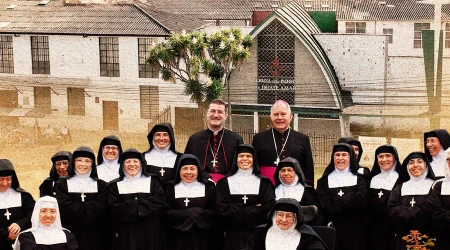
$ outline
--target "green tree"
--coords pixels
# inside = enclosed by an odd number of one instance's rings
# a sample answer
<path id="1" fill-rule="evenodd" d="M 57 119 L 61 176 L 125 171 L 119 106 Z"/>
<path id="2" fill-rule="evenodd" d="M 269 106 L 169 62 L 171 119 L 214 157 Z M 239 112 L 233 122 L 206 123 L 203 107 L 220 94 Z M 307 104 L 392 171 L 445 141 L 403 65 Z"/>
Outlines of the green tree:
<path id="1" fill-rule="evenodd" d="M 162 77 L 165 81 L 177 82 L 178 79 L 185 84 L 185 88 L 184 93 L 190 97 L 191 101 L 195 102 L 204 114 L 205 108 L 213 99 L 222 98 L 224 89 L 229 85 L 229 80 L 234 70 L 238 69 L 250 56 L 249 47 L 253 44 L 250 35 L 243 36 L 240 29 L 232 28 L 228 30 L 221 30 L 210 34 L 203 32 L 194 32 L 188 33 L 184 32 L 172 34 L 167 41 L 155 45 L 149 52 L 147 63 L 159 66 Z M 231 112 L 231 106 L 228 111 Z"/>

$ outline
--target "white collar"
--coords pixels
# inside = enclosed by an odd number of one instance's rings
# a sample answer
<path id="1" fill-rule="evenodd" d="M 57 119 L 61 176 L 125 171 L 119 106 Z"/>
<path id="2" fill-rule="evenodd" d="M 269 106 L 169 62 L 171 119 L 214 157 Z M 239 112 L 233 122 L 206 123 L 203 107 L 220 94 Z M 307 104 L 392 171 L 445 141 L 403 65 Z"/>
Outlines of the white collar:
<path id="1" fill-rule="evenodd" d="M 177 158 L 177 154 L 170 150 L 170 143 L 166 148 L 162 149 L 161 149 L 154 145 L 154 141 L 152 141 L 152 142 L 154 146 L 150 151 L 144 154 L 145 159 L 148 165 L 165 168 L 174 168 L 175 163 Z"/>
<path id="2" fill-rule="evenodd" d="M 217 135 L 218 133 L 224 129 L 223 124 L 220 129 L 216 130 L 214 130 L 208 127 L 208 131 L 209 130 L 214 134 L 212 135 Z"/>
<path id="3" fill-rule="evenodd" d="M 22 205 L 21 194 L 22 193 L 18 192 L 12 188 L 9 188 L 8 190 L 4 192 L 0 192 L 0 209 L 4 209 L 16 207 L 21 207 Z"/>
<path id="4" fill-rule="evenodd" d="M 175 190 L 175 198 L 183 198 L 187 197 L 188 198 L 205 197 L 205 185 L 202 183 L 195 180 L 194 182 L 188 183 L 183 182 L 185 181 L 180 181 L 180 183 L 176 184 L 174 188 Z"/>
<path id="5" fill-rule="evenodd" d="M 103 158 L 103 163 L 97 166 L 97 172 L 98 178 L 104 180 L 105 182 L 109 182 L 112 180 L 120 177 L 119 173 L 120 165 L 118 162 L 118 156 L 117 158 L 113 160 L 109 160 L 104 157 Z"/>
<path id="6" fill-rule="evenodd" d="M 295 228 L 297 223 L 296 217 L 293 224 L 290 228 L 284 230 L 280 229 L 276 224 L 276 212 L 273 213 L 272 220 L 272 226 L 268 230 L 266 235 L 265 244 L 265 250 L 296 250 L 300 243 L 301 237 L 301 233 Z"/>
<path id="7" fill-rule="evenodd" d="M 144 175 L 137 175 L 133 177 L 130 176 L 125 173 L 126 175 L 123 179 L 122 181 L 117 182 L 117 186 L 118 188 L 119 194 L 126 194 L 145 193 L 150 193 L 151 181 L 151 177 L 148 177 Z"/>
<path id="8" fill-rule="evenodd" d="M 402 184 L 401 192 L 401 196 L 412 195 L 427 195 L 429 192 L 434 181 L 426 177 L 426 176 L 428 172 L 426 168 L 426 171 L 419 177 L 413 177 L 408 181 Z"/>
<path id="9" fill-rule="evenodd" d="M 375 189 L 377 189 L 392 190 L 399 176 L 398 172 L 395 171 L 396 162 L 395 161 L 393 167 L 389 170 L 387 171 L 380 168 L 381 172 L 373 177 L 370 184 L 370 188 Z"/>
<path id="10" fill-rule="evenodd" d="M 90 173 L 90 172 L 87 174 L 81 175 L 77 174 L 68 179 L 67 180 L 68 192 L 71 193 L 97 193 L 98 191 L 97 181 L 89 177 Z"/>
<path id="11" fill-rule="evenodd" d="M 297 182 L 294 186 L 281 184 L 276 187 L 275 192 L 276 200 L 278 200 L 282 198 L 289 198 L 294 199 L 300 202 L 304 193 L 305 188 L 301 183 Z"/>
<path id="12" fill-rule="evenodd" d="M 250 169 L 244 170 L 243 170 L 239 168 L 237 172 L 231 176 L 227 177 L 229 186 L 230 194 L 237 194 L 241 195 L 250 194 L 255 194 L 255 195 L 259 194 L 259 190 L 260 184 L 261 179 L 253 174 L 253 167 L 248 168 Z"/>
<path id="13" fill-rule="evenodd" d="M 328 187 L 331 188 L 342 187 L 355 186 L 357 183 L 357 175 L 356 175 L 350 171 L 350 166 L 348 166 L 343 170 L 342 171 L 335 167 L 335 168 L 328 176 Z"/>
<path id="14" fill-rule="evenodd" d="M 445 168 L 449 168 L 447 166 L 446 158 L 446 154 L 442 147 L 438 155 L 436 156 L 432 156 L 432 160 L 430 163 L 431 166 L 436 177 L 440 177 L 445 176 Z"/>

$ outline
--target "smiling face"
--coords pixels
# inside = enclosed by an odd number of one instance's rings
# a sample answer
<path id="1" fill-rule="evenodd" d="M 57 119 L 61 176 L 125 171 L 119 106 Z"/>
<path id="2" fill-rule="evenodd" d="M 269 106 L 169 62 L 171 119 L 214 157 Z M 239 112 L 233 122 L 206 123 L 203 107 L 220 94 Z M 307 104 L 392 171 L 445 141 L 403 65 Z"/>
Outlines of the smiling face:
<path id="1" fill-rule="evenodd" d="M 124 161 L 124 169 L 127 174 L 134 177 L 135 176 L 140 172 L 141 167 L 141 163 L 139 159 L 135 158 L 129 158 Z"/>
<path id="2" fill-rule="evenodd" d="M 272 123 L 274 129 L 280 132 L 284 132 L 285 131 L 289 128 L 289 124 L 293 117 L 287 105 L 281 102 L 276 102 L 272 107 L 270 116 Z"/>
<path id="3" fill-rule="evenodd" d="M 286 184 L 288 185 L 292 184 L 295 178 L 296 174 L 296 173 L 293 167 L 288 166 L 286 167 L 281 168 L 279 173 L 281 181 Z"/>
<path id="4" fill-rule="evenodd" d="M 238 153 L 237 163 L 238 167 L 243 170 L 246 170 L 253 166 L 253 155 L 250 153 L 240 153 L 239 155 Z"/>
<path id="5" fill-rule="evenodd" d="M 343 170 L 349 165 L 350 161 L 350 155 L 348 152 L 344 151 L 338 151 L 333 154 L 334 164 L 336 168 L 342 171 Z"/>
<path id="6" fill-rule="evenodd" d="M 87 174 L 92 168 L 92 161 L 90 158 L 84 157 L 77 157 L 75 160 L 75 171 L 79 174 Z"/>
<path id="7" fill-rule="evenodd" d="M 227 118 L 226 108 L 225 105 L 217 104 L 212 102 L 209 106 L 206 116 L 207 120 L 208 127 L 212 130 L 216 131 L 221 129 L 224 123 Z"/>
<path id="8" fill-rule="evenodd" d="M 196 166 L 194 165 L 185 165 L 181 167 L 180 172 L 180 176 L 182 181 L 186 183 L 190 183 L 195 181 L 197 178 L 198 174 L 198 170 Z"/>
<path id="9" fill-rule="evenodd" d="M 282 230 L 286 230 L 290 228 L 294 223 L 295 218 L 295 214 L 291 212 L 277 211 L 275 213 L 276 219 L 276 223 L 278 227 Z"/>
<path id="10" fill-rule="evenodd" d="M 426 164 L 424 160 L 421 158 L 412 158 L 414 159 L 410 159 L 408 163 L 408 170 L 411 175 L 415 177 L 420 177 L 424 172 L 426 168 Z"/>
<path id="11" fill-rule="evenodd" d="M 3 176 L 1 177 L 0 178 L 0 192 L 5 192 L 11 187 L 12 183 L 12 176 Z"/>
<path id="12" fill-rule="evenodd" d="M 55 162 L 55 166 L 58 176 L 61 177 L 67 176 L 68 174 L 67 170 L 69 165 L 69 161 L 67 160 L 60 160 Z"/>
<path id="13" fill-rule="evenodd" d="M 163 149 L 169 146 L 170 142 L 171 142 L 169 133 L 165 132 L 155 132 L 153 136 L 153 141 L 154 139 L 155 144 L 159 149 Z"/>
<path id="14" fill-rule="evenodd" d="M 428 137 L 426 141 L 426 146 L 429 151 L 432 157 L 433 156 L 437 156 L 439 153 L 442 147 L 441 143 L 440 142 L 438 137 Z"/>
<path id="15" fill-rule="evenodd" d="M 115 145 L 107 145 L 103 146 L 103 156 L 108 160 L 113 160 L 119 157 L 119 147 Z"/>
<path id="16" fill-rule="evenodd" d="M 57 212 L 55 208 L 42 208 L 40 209 L 39 218 L 41 223 L 46 226 L 50 226 L 55 222 L 56 218 Z"/>
<path id="17" fill-rule="evenodd" d="M 377 155 L 377 161 L 379 166 L 382 170 L 386 171 L 390 170 L 394 166 L 395 158 L 393 154 L 389 153 L 381 153 Z"/>

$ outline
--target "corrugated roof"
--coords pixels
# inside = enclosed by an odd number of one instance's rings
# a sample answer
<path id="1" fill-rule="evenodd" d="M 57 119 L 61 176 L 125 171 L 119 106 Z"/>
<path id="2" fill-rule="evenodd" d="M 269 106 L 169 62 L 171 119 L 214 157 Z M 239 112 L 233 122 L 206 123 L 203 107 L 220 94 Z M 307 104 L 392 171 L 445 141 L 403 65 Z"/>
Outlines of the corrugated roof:
<path id="1" fill-rule="evenodd" d="M 195 25 L 201 26 L 199 22 L 190 20 L 187 18 L 182 19 L 178 16 L 172 18 L 182 20 L 182 24 L 178 26 L 174 25 L 169 14 L 162 18 L 163 14 L 160 12 L 152 12 L 149 14 L 133 4 L 89 4 L 67 5 L 61 0 L 54 0 L 43 6 L 38 5 L 41 0 L 36 1 L 32 0 L 23 1 L 17 0 L 0 0 L 0 32 L 5 33 L 25 33 L 70 34 L 105 35 L 135 35 L 158 36 L 169 36 L 172 30 L 180 30 L 182 25 L 186 30 L 192 29 Z M 15 9 L 6 9 L 11 5 L 16 5 Z M 151 17 L 153 14 L 156 18 Z"/>
<path id="2" fill-rule="evenodd" d="M 317 40 L 313 36 L 313 34 L 321 33 L 320 29 L 308 13 L 296 2 L 288 4 L 282 8 L 277 10 L 264 20 L 250 33 L 252 37 L 256 37 L 258 33 L 264 29 L 269 23 L 275 19 L 277 19 L 293 32 L 300 41 L 305 45 L 320 67 L 331 89 L 334 93 L 333 97 L 338 108 L 343 109 L 344 105 L 342 94 L 338 81 L 338 79 L 328 58 Z"/>
<path id="3" fill-rule="evenodd" d="M 253 11 L 267 10 L 272 11 L 282 7 L 293 0 L 140 0 L 145 1 L 155 6 L 157 9 L 173 13 L 187 15 L 202 20 L 250 20 L 252 15 Z"/>
<path id="4" fill-rule="evenodd" d="M 320 0 L 309 1 L 307 0 L 299 0 L 300 4 L 308 11 L 336 11 L 336 18 L 339 20 L 391 20 L 395 21 L 402 20 L 434 20 L 434 5 L 430 4 L 419 3 L 415 0 L 329 0 L 329 7 L 323 7 Z M 450 5 L 445 3 L 442 7 L 442 20 L 450 20 Z"/>

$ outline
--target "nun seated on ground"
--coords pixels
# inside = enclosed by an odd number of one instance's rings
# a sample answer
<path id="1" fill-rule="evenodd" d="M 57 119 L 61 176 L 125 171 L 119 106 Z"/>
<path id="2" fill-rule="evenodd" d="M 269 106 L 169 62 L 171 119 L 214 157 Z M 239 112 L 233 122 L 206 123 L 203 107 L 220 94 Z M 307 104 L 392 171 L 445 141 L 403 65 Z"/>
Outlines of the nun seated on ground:
<path id="1" fill-rule="evenodd" d="M 299 204 L 295 199 L 283 198 L 277 201 L 268 215 L 267 219 L 268 223 L 257 227 L 251 237 L 250 242 L 246 250 L 323 250 L 328 249 L 323 241 L 311 227 L 304 223 L 304 218 Z"/>
<path id="2" fill-rule="evenodd" d="M 44 196 L 36 202 L 31 219 L 32 226 L 31 228 L 20 233 L 13 246 L 13 250 L 73 250 L 78 249 L 78 245 L 74 235 L 70 233 L 67 229 L 62 228 L 58 204 L 56 198 L 49 196 Z"/>

